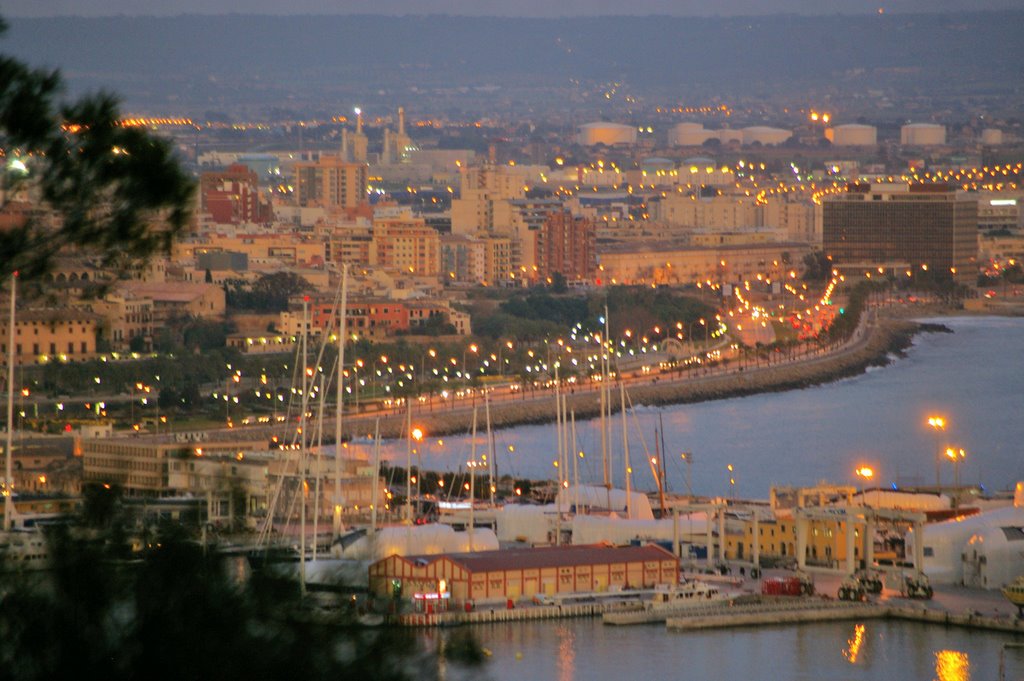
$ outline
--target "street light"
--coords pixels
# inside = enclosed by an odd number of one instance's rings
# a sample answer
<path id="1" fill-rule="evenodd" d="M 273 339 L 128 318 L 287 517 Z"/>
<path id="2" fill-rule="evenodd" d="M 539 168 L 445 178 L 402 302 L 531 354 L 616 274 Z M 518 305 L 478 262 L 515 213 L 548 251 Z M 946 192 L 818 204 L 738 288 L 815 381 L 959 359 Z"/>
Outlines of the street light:
<path id="1" fill-rule="evenodd" d="M 478 346 L 474 343 L 465 348 L 462 354 L 462 376 L 464 380 L 468 380 L 468 376 L 466 366 L 466 357 L 468 352 L 471 352 L 475 354 L 478 352 Z"/>
<path id="2" fill-rule="evenodd" d="M 735 487 L 736 481 L 734 475 L 734 468 L 732 464 L 727 464 L 727 470 L 729 474 L 730 495 L 733 500 L 735 500 Z"/>
<path id="3" fill-rule="evenodd" d="M 960 477 L 959 470 L 961 461 L 965 459 L 965 450 L 961 448 L 946 447 L 945 454 L 953 463 L 954 467 L 954 487 L 955 491 L 954 504 L 958 501 L 960 486 Z"/>
<path id="4" fill-rule="evenodd" d="M 866 487 L 873 479 L 875 475 L 875 471 L 870 467 L 865 465 L 855 469 L 855 475 L 861 478 L 865 481 L 865 502 L 866 500 Z"/>
<path id="5" fill-rule="evenodd" d="M 680 454 L 682 459 L 686 464 L 686 480 L 688 497 L 692 498 L 693 494 L 692 489 L 692 470 L 693 456 L 692 452 L 684 452 Z"/>
<path id="6" fill-rule="evenodd" d="M 929 427 L 933 428 L 936 433 L 936 487 L 941 489 L 941 454 L 943 450 L 939 433 L 945 431 L 948 422 L 942 416 L 929 416 L 926 423 Z"/>

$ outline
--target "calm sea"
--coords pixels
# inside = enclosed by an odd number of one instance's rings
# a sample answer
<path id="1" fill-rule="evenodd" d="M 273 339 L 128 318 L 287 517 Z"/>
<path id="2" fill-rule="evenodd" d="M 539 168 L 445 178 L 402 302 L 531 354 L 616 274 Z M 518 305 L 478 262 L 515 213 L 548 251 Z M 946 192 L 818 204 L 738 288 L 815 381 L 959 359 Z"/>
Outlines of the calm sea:
<path id="1" fill-rule="evenodd" d="M 1012 634 L 1001 635 L 912 623 L 875 620 L 688 632 L 670 632 L 662 625 L 619 627 L 604 626 L 598 618 L 550 622 L 506 623 L 473 627 L 473 635 L 490 654 L 484 667 L 467 677 L 500 681 L 659 681 L 672 679 L 706 681 L 993 681 L 999 678 L 999 658 L 1004 643 L 1015 641 Z M 1005 653 L 1006 680 L 1024 679 L 1024 650 L 1010 648 Z M 422 635 L 432 643 L 449 633 L 436 630 Z M 452 673 L 449 678 L 467 678 Z"/>
<path id="2" fill-rule="evenodd" d="M 865 464 L 877 470 L 876 484 L 935 484 L 937 451 L 951 445 L 966 452 L 959 473 L 962 483 L 980 484 L 990 491 L 1010 489 L 1015 480 L 1024 480 L 1024 320 L 983 316 L 935 319 L 953 332 L 919 334 L 906 356 L 854 378 L 807 389 L 671 407 L 635 409 L 627 416 L 634 489 L 654 490 L 654 478 L 646 462 L 655 451 L 655 430 L 663 423 L 669 490 L 686 492 L 686 470 L 681 453 L 692 453 L 691 481 L 694 494 L 766 498 L 771 485 L 850 484 L 857 482 L 853 470 Z M 519 427 L 495 432 L 497 468 L 520 477 L 555 479 L 556 440 L 555 425 Z M 456 471 L 472 457 L 468 435 L 426 439 L 417 455 L 425 468 Z M 577 445 L 585 454 L 578 467 L 581 483 L 602 483 L 599 427 L 596 420 L 577 422 Z M 609 446 L 615 486 L 624 487 L 621 416 L 614 415 Z M 405 462 L 405 443 L 388 443 L 384 453 L 395 462 Z M 942 415 L 948 424 L 945 433 L 937 433 L 926 424 L 929 415 Z M 943 484 L 953 484 L 954 465 L 943 458 L 939 470 Z M 483 435 L 478 435 L 477 456 L 484 452 Z"/>

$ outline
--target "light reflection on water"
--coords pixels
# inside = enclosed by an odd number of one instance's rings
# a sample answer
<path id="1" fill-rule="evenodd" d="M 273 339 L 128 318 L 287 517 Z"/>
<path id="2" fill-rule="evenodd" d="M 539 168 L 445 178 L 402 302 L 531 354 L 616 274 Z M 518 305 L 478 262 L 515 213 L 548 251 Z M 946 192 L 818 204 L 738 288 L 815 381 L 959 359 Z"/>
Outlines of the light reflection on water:
<path id="1" fill-rule="evenodd" d="M 969 656 L 964 652 L 952 650 L 941 650 L 936 653 L 935 669 L 937 681 L 968 681 L 971 677 Z"/>
<path id="2" fill-rule="evenodd" d="M 853 469 L 862 463 L 876 469 L 878 484 L 934 484 L 936 436 L 924 424 L 928 414 L 942 414 L 948 419 L 947 439 L 969 452 L 959 471 L 963 483 L 982 483 L 991 489 L 1008 489 L 1012 480 L 1024 479 L 1024 463 L 1016 444 L 1024 440 L 1024 392 L 1018 388 L 1024 373 L 1024 319 L 966 318 L 937 319 L 955 332 L 919 334 L 908 356 L 885 368 L 831 384 L 795 391 L 655 409 L 639 408 L 630 423 L 630 448 L 635 458 L 645 451 L 654 452 L 654 434 L 660 412 L 664 423 L 670 491 L 685 491 L 686 472 L 679 453 L 693 452 L 692 479 L 697 494 L 720 495 L 731 493 L 726 463 L 734 464 L 737 496 L 767 497 L 770 484 L 809 485 L 824 481 L 855 483 Z M 556 478 L 552 464 L 556 443 L 554 425 L 518 427 L 495 432 L 498 471 L 519 477 Z M 440 446 L 436 439 L 425 441 L 420 452 L 424 467 L 454 471 L 470 457 L 469 437 L 448 435 Z M 583 483 L 601 480 L 599 427 L 592 421 L 577 423 L 578 443 L 588 454 L 580 463 L 579 475 Z M 614 418 L 612 441 L 615 484 L 622 486 L 620 421 Z M 646 466 L 634 466 L 635 489 L 654 490 L 655 482 Z M 405 444 L 388 443 L 384 453 L 404 464 Z M 953 482 L 952 465 L 943 467 L 944 482 Z"/>
<path id="3" fill-rule="evenodd" d="M 475 626 L 472 631 L 481 644 L 492 652 L 485 667 L 470 677 L 503 681 L 543 680 L 560 681 L 623 681 L 665 679 L 735 680 L 852 681 L 964 681 L 997 678 L 999 650 L 1009 636 L 904 622 L 873 620 L 853 625 L 843 622 L 679 632 L 668 632 L 663 625 L 612 627 L 603 625 L 599 619 L 580 619 L 555 622 L 523 622 Z M 857 653 L 851 652 L 852 640 L 859 640 Z"/>

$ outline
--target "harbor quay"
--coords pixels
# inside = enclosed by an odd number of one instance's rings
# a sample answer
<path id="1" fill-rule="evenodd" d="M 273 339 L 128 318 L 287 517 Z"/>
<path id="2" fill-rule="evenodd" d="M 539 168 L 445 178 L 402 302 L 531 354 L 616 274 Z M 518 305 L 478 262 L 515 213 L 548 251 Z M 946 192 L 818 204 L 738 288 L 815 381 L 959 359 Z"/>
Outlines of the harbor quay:
<path id="1" fill-rule="evenodd" d="M 1014 633 L 1024 636 L 1024 618 L 1018 617 L 1013 607 L 996 592 L 958 587 L 938 587 L 930 601 L 901 598 L 898 591 L 886 589 L 874 599 L 861 602 L 840 601 L 831 595 L 843 580 L 835 574 L 818 573 L 814 575 L 816 595 L 793 597 L 760 595 L 760 580 L 746 580 L 729 598 L 692 606 L 656 611 L 647 606 L 643 595 L 623 593 L 605 594 L 588 602 L 540 603 L 530 601 L 514 603 L 512 608 L 498 603 L 462 611 L 404 613 L 388 617 L 389 624 L 406 627 L 454 626 L 585 617 L 601 617 L 606 625 L 619 626 L 658 624 L 677 631 L 740 627 L 783 626 L 824 621 L 892 619 L 986 631 Z M 787 572 L 772 570 L 765 573 L 766 578 L 781 576 Z"/>

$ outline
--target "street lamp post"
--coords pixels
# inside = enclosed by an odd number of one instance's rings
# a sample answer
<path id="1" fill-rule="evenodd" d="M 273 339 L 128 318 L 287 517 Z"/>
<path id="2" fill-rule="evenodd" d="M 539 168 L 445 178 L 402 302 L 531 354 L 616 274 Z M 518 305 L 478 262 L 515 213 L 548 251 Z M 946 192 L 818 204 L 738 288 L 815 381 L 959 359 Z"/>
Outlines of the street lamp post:
<path id="1" fill-rule="evenodd" d="M 936 432 L 936 448 L 935 453 L 936 475 L 936 485 L 937 489 L 941 489 L 941 457 L 943 450 L 941 442 L 941 436 L 939 433 L 945 431 L 947 424 L 946 418 L 939 416 L 929 416 L 926 423 L 930 427 Z"/>
<path id="2" fill-rule="evenodd" d="M 867 502 L 866 493 L 866 486 L 872 481 L 875 474 L 874 470 L 870 467 L 865 465 L 855 469 L 855 475 L 865 480 L 864 501 Z M 864 505 L 868 505 L 866 502 Z"/>
<path id="3" fill-rule="evenodd" d="M 693 456 L 692 452 L 683 452 L 680 457 L 686 462 L 686 480 L 688 497 L 692 499 L 693 495 L 692 488 L 692 468 Z"/>
<path id="4" fill-rule="evenodd" d="M 954 505 L 958 505 L 960 490 L 960 475 L 959 471 L 961 462 L 965 457 L 965 450 L 961 448 L 946 447 L 945 452 L 946 457 L 950 459 L 954 466 L 954 496 L 953 501 Z"/>

